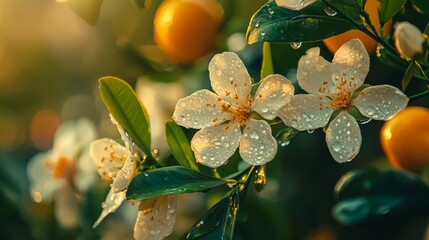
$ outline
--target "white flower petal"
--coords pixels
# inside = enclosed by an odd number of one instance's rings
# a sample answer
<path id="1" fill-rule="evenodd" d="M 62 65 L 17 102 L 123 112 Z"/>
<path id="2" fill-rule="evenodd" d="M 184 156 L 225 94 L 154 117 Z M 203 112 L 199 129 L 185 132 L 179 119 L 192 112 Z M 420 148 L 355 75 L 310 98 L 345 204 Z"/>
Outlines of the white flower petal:
<path id="1" fill-rule="evenodd" d="M 207 127 L 202 129 L 196 133 L 192 139 L 191 143 L 191 147 L 194 152 L 196 160 L 198 163 L 214 168 L 218 167 L 226 163 L 229 158 L 233 155 L 239 144 L 241 133 L 240 128 L 238 124 L 229 124 L 227 125 L 222 125 L 214 127 Z"/>
<path id="2" fill-rule="evenodd" d="M 301 131 L 319 128 L 325 126 L 328 122 L 331 116 L 333 111 L 329 106 L 329 100 L 324 97 L 308 94 L 299 94 L 292 97 L 289 103 L 282 107 L 279 111 L 279 116 L 283 121 L 286 125 L 297 129 Z"/>
<path id="3" fill-rule="evenodd" d="M 53 146 L 51 153 L 49 157 L 50 164 L 55 165 L 59 159 L 64 158 L 70 160 L 74 159 L 81 148 L 81 145 L 78 138 L 77 133 L 76 122 L 71 121 L 67 122 L 61 124 L 57 130 L 54 137 Z"/>
<path id="4" fill-rule="evenodd" d="M 114 193 L 112 189 L 111 189 L 108 194 L 105 200 L 102 204 L 103 209 L 99 217 L 95 223 L 94 222 L 93 228 L 96 228 L 107 215 L 111 213 L 116 211 L 117 209 L 122 203 L 126 198 L 126 193 L 125 191 L 117 193 Z"/>
<path id="5" fill-rule="evenodd" d="M 360 39 L 354 38 L 341 46 L 337 51 L 334 56 L 332 63 L 339 64 L 348 67 L 348 72 L 355 76 L 355 82 L 358 87 L 362 85 L 369 71 L 370 61 L 368 53 L 366 49 Z"/>
<path id="6" fill-rule="evenodd" d="M 298 11 L 315 2 L 317 1 L 315 0 L 275 0 L 276 4 L 281 7 L 283 7 L 289 9 Z"/>
<path id="7" fill-rule="evenodd" d="M 90 148 L 90 155 L 98 169 L 99 174 L 101 175 L 103 180 L 111 180 L 116 176 L 118 172 L 124 165 L 126 158 L 128 154 L 126 149 L 123 146 L 111 139 L 103 138 L 105 139 L 100 139 L 95 141 L 91 143 Z"/>
<path id="8" fill-rule="evenodd" d="M 173 232 L 174 227 L 176 219 L 177 196 L 171 195 L 167 195 L 159 197 L 148 199 L 141 202 L 139 206 L 139 210 L 137 219 L 134 228 L 134 238 L 137 240 L 162 240 Z"/>
<path id="9" fill-rule="evenodd" d="M 75 131 L 77 142 L 74 144 L 79 144 L 80 149 L 81 148 L 85 148 L 96 138 L 97 134 L 96 129 L 94 125 L 90 120 L 85 118 L 81 118 L 76 122 Z"/>
<path id="10" fill-rule="evenodd" d="M 226 120 L 231 119 L 231 114 L 222 111 L 221 105 L 226 103 L 214 93 L 204 89 L 196 92 L 185 98 L 180 99 L 177 103 L 173 116 L 173 118 L 178 124 L 187 128 L 193 128 L 198 129 L 209 126 L 220 124 Z"/>
<path id="11" fill-rule="evenodd" d="M 271 129 L 270 125 L 266 121 L 250 119 L 247 123 L 240 141 L 240 145 L 239 149 L 240 155 L 246 162 L 252 165 L 260 165 L 265 164 L 270 161 L 275 157 L 278 148 L 276 139 L 272 136 Z"/>
<path id="12" fill-rule="evenodd" d="M 57 179 L 53 178 L 52 172 L 47 169 L 46 166 L 45 160 L 48 154 L 46 153 L 39 153 L 32 158 L 29 162 L 27 167 L 27 171 L 29 179 L 30 185 L 30 189 L 33 197 L 36 202 L 50 202 L 53 196 L 62 186 L 66 185 L 65 179 Z"/>
<path id="13" fill-rule="evenodd" d="M 284 105 L 289 102 L 294 93 L 294 88 L 291 82 L 286 78 L 281 75 L 275 74 L 266 77 L 260 85 L 256 92 L 254 99 L 252 110 L 257 112 L 266 119 L 270 120 L 274 119 L 277 115 L 277 111 Z"/>
<path id="14" fill-rule="evenodd" d="M 112 184 L 112 189 L 114 193 L 117 193 L 126 190 L 134 175 L 134 173 L 136 166 L 136 162 L 133 156 L 129 155 L 123 167 L 122 168 L 117 174 Z"/>
<path id="15" fill-rule="evenodd" d="M 77 227 L 80 221 L 80 207 L 79 200 L 76 195 L 72 189 L 68 187 L 65 187 L 59 191 L 55 198 L 55 216 L 61 226 L 68 229 L 75 228 Z"/>
<path id="16" fill-rule="evenodd" d="M 211 84 L 214 91 L 223 99 L 229 102 L 234 103 L 242 103 L 246 101 L 250 97 L 251 87 L 251 79 L 244 64 L 239 57 L 235 53 L 231 52 L 225 52 L 221 54 L 216 54 L 212 59 L 208 67 L 210 76 Z"/>
<path id="17" fill-rule="evenodd" d="M 96 165 L 95 165 L 90 156 L 88 152 L 84 153 L 79 159 L 76 164 L 77 164 L 76 168 L 77 168 L 76 174 L 74 178 L 74 182 L 76 186 L 77 189 L 81 192 L 85 192 L 91 188 L 97 179 L 98 178 Z"/>
<path id="18" fill-rule="evenodd" d="M 72 121 L 63 123 L 58 129 L 55 134 L 51 157 L 52 162 L 53 164 L 58 159 L 62 157 L 69 159 L 75 159 L 76 155 L 91 142 L 95 138 L 96 134 L 95 127 L 91 121 L 87 119 L 82 118 L 77 121 Z"/>
<path id="19" fill-rule="evenodd" d="M 327 61 L 322 57 L 320 55 L 320 48 L 317 47 L 307 50 L 306 55 L 302 56 L 298 62 L 297 75 L 298 82 L 301 88 L 305 90 L 306 92 L 317 95 L 326 95 L 329 93 L 333 93 L 337 92 L 336 85 L 336 78 L 342 75 L 342 71 L 344 67 L 335 65 Z"/>
<path id="20" fill-rule="evenodd" d="M 341 163 L 351 161 L 359 152 L 362 140 L 361 133 L 357 121 L 349 114 L 345 111 L 341 111 L 337 117 L 331 121 L 326 132 L 326 141 L 330 152 L 332 156 L 337 162 Z"/>
<path id="21" fill-rule="evenodd" d="M 403 92 L 396 88 L 390 85 L 380 85 L 376 86 L 372 86 L 364 89 L 358 97 L 353 101 L 353 105 L 355 105 L 364 116 L 377 120 L 387 120 L 394 116 L 398 112 L 406 107 L 408 103 L 409 99 Z"/>
<path id="22" fill-rule="evenodd" d="M 323 57 L 319 56 L 320 52 L 320 48 L 312 48 L 306 51 L 306 55 L 301 57 L 298 63 L 297 76 L 298 82 L 302 89 L 303 89 L 309 93 L 316 95 L 332 96 L 337 94 L 338 92 L 347 90 L 347 91 L 352 92 L 363 84 L 364 78 L 360 78 L 364 71 L 359 71 L 355 68 L 347 65 L 348 63 L 341 59 L 342 54 L 339 54 L 338 61 L 344 62 L 344 64 L 332 63 L 326 61 Z M 341 51 L 345 53 L 345 50 Z"/>

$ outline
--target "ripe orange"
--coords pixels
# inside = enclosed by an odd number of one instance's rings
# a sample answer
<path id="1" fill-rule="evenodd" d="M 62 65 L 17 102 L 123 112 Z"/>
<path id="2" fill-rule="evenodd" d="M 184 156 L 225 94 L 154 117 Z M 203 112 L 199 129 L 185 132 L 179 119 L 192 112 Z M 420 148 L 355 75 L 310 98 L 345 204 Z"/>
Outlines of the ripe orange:
<path id="1" fill-rule="evenodd" d="M 390 120 L 385 123 L 381 131 L 381 144 L 391 164 L 396 167 L 409 170 L 414 172 L 421 173 L 425 167 L 429 165 L 429 109 L 421 107 L 408 107 L 400 112 Z"/>
<path id="2" fill-rule="evenodd" d="M 369 53 L 375 52 L 378 43 L 370 37 L 361 31 L 357 30 L 350 30 L 343 33 L 323 40 L 324 43 L 329 50 L 334 53 L 345 43 L 354 38 L 358 38 L 362 41 L 366 48 Z M 368 13 L 371 21 L 377 30 L 377 32 L 380 27 L 377 6 L 377 0 L 368 0 L 365 6 L 365 9 Z M 384 26 L 384 35 L 388 35 L 391 30 L 392 20 L 389 20 Z"/>
<path id="3" fill-rule="evenodd" d="M 160 48 L 174 61 L 181 63 L 191 63 L 205 55 L 213 49 L 219 29 L 223 14 L 223 7 L 215 0 L 166 0 L 161 4 L 156 13 L 154 21 L 154 33 L 155 41 Z"/>

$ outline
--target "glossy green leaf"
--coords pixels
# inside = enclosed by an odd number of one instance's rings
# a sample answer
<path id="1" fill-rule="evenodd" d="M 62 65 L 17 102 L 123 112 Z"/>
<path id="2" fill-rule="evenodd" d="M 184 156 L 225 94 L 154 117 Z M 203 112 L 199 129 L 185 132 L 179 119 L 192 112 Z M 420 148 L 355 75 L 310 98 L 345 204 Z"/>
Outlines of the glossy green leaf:
<path id="1" fill-rule="evenodd" d="M 412 78 L 417 67 L 417 65 L 415 61 L 413 61 L 408 67 L 402 79 L 402 90 L 405 91 L 409 84 Z"/>
<path id="2" fill-rule="evenodd" d="M 114 118 L 127 133 L 138 147 L 146 153 L 150 157 L 152 156 L 151 151 L 150 122 L 146 110 L 140 100 L 136 95 L 133 89 L 124 81 L 118 78 L 109 76 L 99 79 L 99 87 L 103 101 Z"/>
<path id="3" fill-rule="evenodd" d="M 187 167 L 196 171 L 199 171 L 199 168 L 196 162 L 194 155 L 192 151 L 188 140 L 186 136 L 181 127 L 177 125 L 174 121 L 168 120 L 165 125 L 166 136 L 167 142 L 169 146 L 171 152 L 180 165 Z"/>
<path id="4" fill-rule="evenodd" d="M 331 7 L 331 11 L 327 11 L 330 10 L 325 7 L 325 9 L 324 10 L 326 14 L 331 13 L 329 14 L 333 14 L 332 10 L 335 10 L 341 15 L 336 17 L 346 17 L 352 19 L 359 22 L 361 9 L 364 9 L 364 5 L 363 4 L 367 1 L 359 0 L 322 0 L 325 4 Z"/>
<path id="5" fill-rule="evenodd" d="M 172 194 L 177 194 L 197 192 L 202 192 L 226 183 L 226 181 L 221 179 L 211 177 L 182 166 L 172 166 L 170 167 L 165 167 L 146 171 L 134 177 L 129 186 L 127 192 L 127 198 L 131 200 L 142 200 L 158 196 Z"/>
<path id="6" fill-rule="evenodd" d="M 146 9 L 150 7 L 152 2 L 152 0 L 133 0 L 134 4 L 137 8 L 142 8 Z"/>
<path id="7" fill-rule="evenodd" d="M 318 41 L 341 33 L 356 27 L 340 14 L 331 17 L 325 11 L 325 6 L 322 2 L 317 2 L 307 7 L 300 11 L 295 11 L 278 7 L 274 1 L 270 1 L 263 6 L 253 15 L 247 30 L 246 36 L 249 44 L 257 42 L 295 42 Z M 352 18 L 359 19 L 358 9 L 351 11 L 347 4 L 341 4 L 337 1 L 334 1 L 335 7 L 341 7 L 350 10 L 347 14 Z M 355 2 L 350 0 L 346 0 L 345 3 Z"/>
<path id="8" fill-rule="evenodd" d="M 215 205 L 204 214 L 190 230 L 186 238 L 187 239 L 223 240 L 232 240 L 234 235 L 234 229 L 238 210 L 239 206 L 239 196 L 238 192 L 234 190 Z"/>
<path id="9" fill-rule="evenodd" d="M 429 1 L 425 0 L 412 0 L 412 2 L 414 5 L 421 13 L 426 15 L 429 16 Z"/>
<path id="10" fill-rule="evenodd" d="M 335 191 L 339 201 L 333 209 L 333 214 L 336 219 L 342 223 L 347 224 L 353 224 L 392 214 L 403 213 L 424 212 L 429 213 L 429 187 L 415 175 L 407 172 L 390 169 L 386 170 L 372 169 L 367 169 L 363 170 L 355 170 L 343 176 L 337 184 Z"/>
<path id="11" fill-rule="evenodd" d="M 393 0 L 395 1 L 389 0 L 377 0 L 377 5 L 379 16 L 380 24 L 383 25 L 391 18 L 398 13 L 400 9 L 404 6 L 407 1 L 408 0 Z"/>
<path id="12" fill-rule="evenodd" d="M 272 59 L 270 43 L 268 42 L 264 42 L 263 45 L 263 56 L 261 69 L 260 78 L 261 80 L 265 78 L 267 76 L 274 73 L 274 71 Z"/>

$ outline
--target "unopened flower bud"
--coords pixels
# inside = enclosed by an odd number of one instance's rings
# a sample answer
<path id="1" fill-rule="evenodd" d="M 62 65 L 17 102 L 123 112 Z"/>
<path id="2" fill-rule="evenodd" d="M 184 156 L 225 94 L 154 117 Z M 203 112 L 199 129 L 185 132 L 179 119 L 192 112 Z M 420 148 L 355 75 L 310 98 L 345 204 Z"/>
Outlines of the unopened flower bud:
<path id="1" fill-rule="evenodd" d="M 410 59 L 415 59 L 419 57 L 424 51 L 423 47 L 423 43 L 425 40 L 421 31 L 417 27 L 413 25 L 408 22 L 400 22 L 395 25 L 394 40 L 395 38 L 395 46 L 399 53 L 404 57 Z"/>

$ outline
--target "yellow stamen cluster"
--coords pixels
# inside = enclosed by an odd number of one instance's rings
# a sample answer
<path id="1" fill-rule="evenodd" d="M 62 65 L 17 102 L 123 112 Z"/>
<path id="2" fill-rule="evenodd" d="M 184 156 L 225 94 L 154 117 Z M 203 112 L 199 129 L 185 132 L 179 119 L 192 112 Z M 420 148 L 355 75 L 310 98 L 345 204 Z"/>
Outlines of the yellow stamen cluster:
<path id="1" fill-rule="evenodd" d="M 335 89 L 331 90 L 328 86 L 328 81 L 323 82 L 323 86 L 319 88 L 319 92 L 329 97 L 332 101 L 329 106 L 326 106 L 326 108 L 335 110 L 349 107 L 351 103 L 353 91 L 355 90 L 357 85 L 355 82 L 355 79 L 352 75 L 350 78 L 351 81 L 347 81 L 347 74 L 343 73 L 340 80 L 339 77 L 335 77 L 336 82 Z M 322 104 L 320 104 L 320 110 L 324 109 L 323 108 Z"/>
<path id="2" fill-rule="evenodd" d="M 60 156 L 55 162 L 49 161 L 52 159 L 46 159 L 45 162 L 45 166 L 46 168 L 51 170 L 53 178 L 58 179 L 65 178 L 70 180 L 71 181 L 72 180 L 74 176 L 76 171 L 76 167 L 74 162 L 63 156 Z"/>
<path id="3" fill-rule="evenodd" d="M 103 163 L 107 160 L 110 163 L 114 161 L 116 160 L 114 159 L 119 159 L 120 162 L 119 166 L 112 166 L 108 167 L 111 169 L 115 169 L 120 170 L 122 167 L 124 163 L 127 156 L 125 154 L 121 156 L 114 152 L 113 148 L 113 144 L 108 145 L 110 146 L 105 146 L 103 150 L 106 152 L 108 152 L 108 159 L 104 158 L 106 157 L 101 157 L 100 162 Z M 110 177 L 106 170 L 102 169 L 105 167 L 101 165 L 98 165 L 97 168 L 99 171 L 100 175 L 102 175 L 101 179 L 105 181 L 112 181 L 113 179 L 111 175 Z"/>

